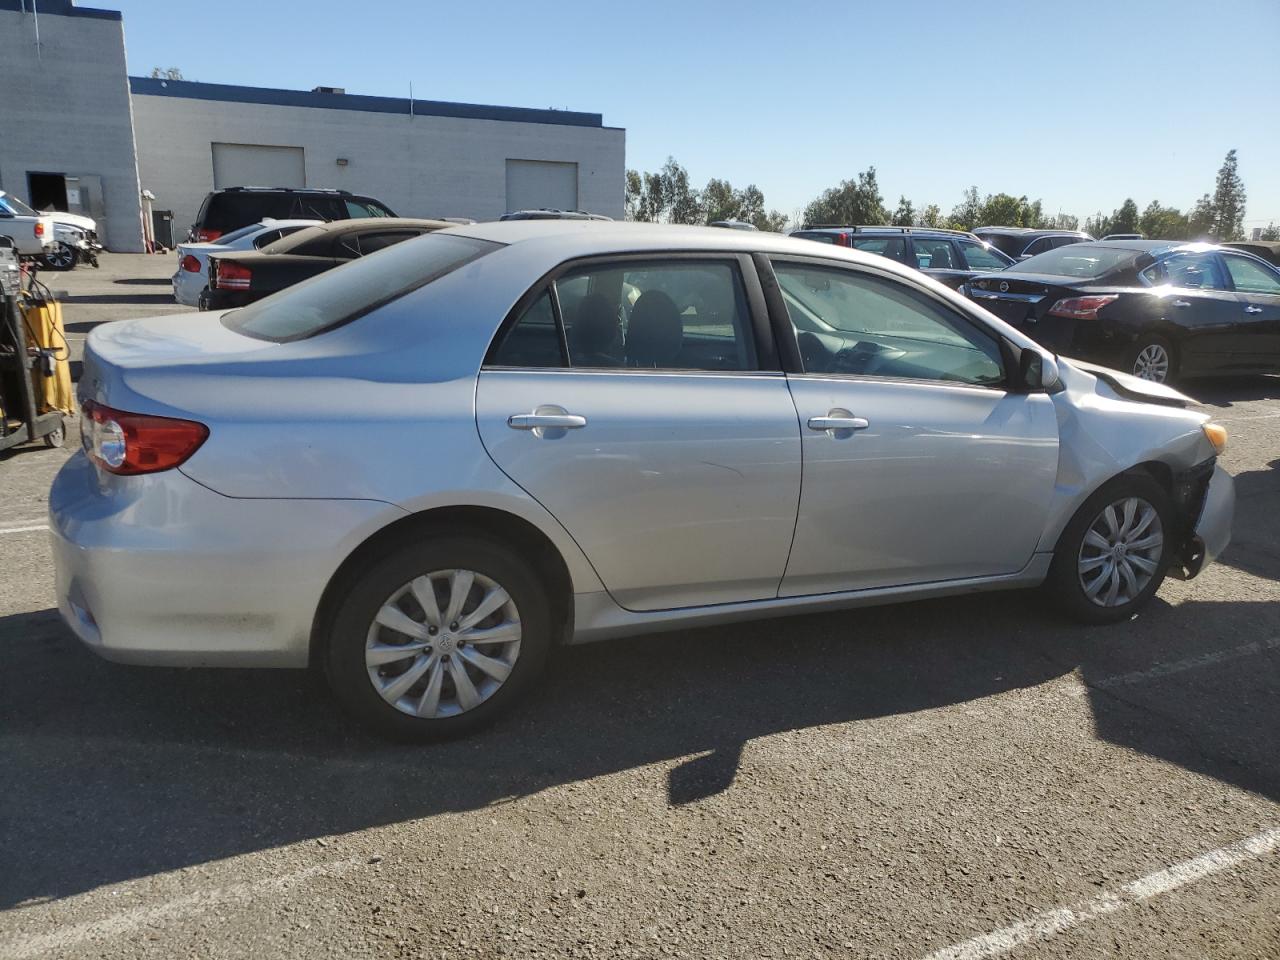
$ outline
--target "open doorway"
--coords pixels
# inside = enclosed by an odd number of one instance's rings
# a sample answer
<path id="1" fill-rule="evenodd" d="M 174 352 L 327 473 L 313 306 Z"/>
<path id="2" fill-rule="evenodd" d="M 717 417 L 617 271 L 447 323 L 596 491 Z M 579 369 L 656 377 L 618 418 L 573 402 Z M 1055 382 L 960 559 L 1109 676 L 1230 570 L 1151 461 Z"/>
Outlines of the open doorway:
<path id="1" fill-rule="evenodd" d="M 28 172 L 29 205 L 41 213 L 49 209 L 65 212 L 69 210 L 65 173 L 46 173 Z"/>

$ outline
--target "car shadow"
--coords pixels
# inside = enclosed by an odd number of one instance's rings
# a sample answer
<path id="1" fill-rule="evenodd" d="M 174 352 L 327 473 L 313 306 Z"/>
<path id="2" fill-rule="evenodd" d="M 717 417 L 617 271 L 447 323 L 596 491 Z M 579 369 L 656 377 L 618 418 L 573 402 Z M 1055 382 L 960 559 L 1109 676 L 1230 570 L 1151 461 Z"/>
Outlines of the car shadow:
<path id="1" fill-rule="evenodd" d="M 1203 405 L 1224 408 L 1229 408 L 1240 402 L 1280 398 L 1280 376 L 1258 375 L 1250 376 L 1196 378 L 1177 384 L 1177 388 Z"/>
<path id="2" fill-rule="evenodd" d="M 678 762 L 668 775 L 668 802 L 684 805 L 732 788 L 745 743 L 774 734 L 839 723 L 855 741 L 864 720 L 936 710 L 1020 688 L 1036 687 L 1075 671 L 1087 685 L 1099 737 L 1280 800 L 1280 759 L 1271 748 L 1280 734 L 1274 691 L 1280 665 L 1274 648 L 1196 670 L 1194 682 L 1141 673 L 1155 664 L 1203 656 L 1251 637 L 1280 637 L 1280 603 L 1154 603 L 1142 617 L 1117 628 L 1081 628 L 1048 614 L 1038 592 L 951 599 L 672 633 L 559 651 L 546 680 L 527 702 L 498 724 L 465 740 L 429 746 L 396 746 L 367 736 L 344 719 L 316 674 L 300 671 L 134 669 L 103 662 L 81 647 L 50 610 L 0 618 L 0 636 L 10 637 L 0 687 L 0 827 L 10 868 L 0 876 L 0 908 L 70 895 L 107 884 L 312 838 L 482 807 L 502 800 L 649 764 Z"/>
<path id="3" fill-rule="evenodd" d="M 170 278 L 165 277 L 163 278 L 124 278 L 112 280 L 113 284 L 136 286 L 161 286 L 168 287 L 172 282 Z"/>
<path id="4" fill-rule="evenodd" d="M 1237 504 L 1237 521 L 1234 525 L 1231 546 L 1219 561 L 1256 576 L 1280 581 L 1280 514 L 1273 506 L 1280 503 L 1280 458 L 1269 462 L 1265 469 L 1240 473 L 1234 476 Z M 1247 516 L 1250 522 L 1240 523 L 1240 516 Z"/>
<path id="5" fill-rule="evenodd" d="M 158 294 L 121 293 L 123 294 L 62 295 L 58 299 L 65 305 L 70 304 L 133 305 L 156 304 L 172 304 L 176 310 L 184 309 L 174 301 L 172 293 Z"/>

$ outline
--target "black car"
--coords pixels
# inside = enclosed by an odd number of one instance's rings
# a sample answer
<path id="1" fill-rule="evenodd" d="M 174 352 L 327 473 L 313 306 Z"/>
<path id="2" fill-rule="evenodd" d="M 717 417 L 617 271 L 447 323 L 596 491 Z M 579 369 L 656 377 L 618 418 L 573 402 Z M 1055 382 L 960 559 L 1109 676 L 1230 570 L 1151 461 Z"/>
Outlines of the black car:
<path id="1" fill-rule="evenodd" d="M 539 220 L 558 219 L 604 221 L 612 221 L 613 217 L 576 210 L 564 210 L 552 208 L 540 208 L 508 212 L 499 217 L 499 221 L 518 220 Z"/>
<path id="2" fill-rule="evenodd" d="M 1225 242 L 1222 246 L 1242 250 L 1260 258 L 1280 268 L 1280 242 L 1259 240 L 1253 241 Z"/>
<path id="3" fill-rule="evenodd" d="M 226 233 L 266 219 L 314 219 L 328 221 L 362 218 L 396 216 L 386 205 L 375 199 L 340 190 L 289 188 L 233 187 L 213 191 L 207 195 L 189 232 L 188 241 L 211 242 Z"/>
<path id="4" fill-rule="evenodd" d="M 1157 382 L 1204 374 L 1280 372 L 1280 270 L 1251 254 L 1223 246 L 1172 241 L 1130 240 L 1074 244 L 1044 253 L 997 273 L 975 277 L 962 290 L 972 299 L 1056 353 L 1105 365 Z"/>
<path id="5" fill-rule="evenodd" d="M 1068 244 L 1094 241 L 1094 237 L 1082 231 L 1075 231 L 993 226 L 984 226 L 973 229 L 974 235 L 995 246 L 1005 254 L 1016 260 L 1025 259 Z"/>
<path id="6" fill-rule="evenodd" d="M 446 221 L 375 217 L 338 221 L 305 228 L 267 245 L 260 250 L 210 254 L 208 288 L 202 293 L 198 308 L 205 310 L 219 310 L 242 306 L 349 261 L 423 234 L 453 226 Z"/>
<path id="7" fill-rule="evenodd" d="M 790 232 L 792 237 L 853 248 L 883 256 L 922 271 L 953 288 L 957 288 L 976 273 L 1002 269 L 1015 261 L 991 245 L 970 234 L 959 231 L 920 227 L 806 225 L 802 229 Z"/>

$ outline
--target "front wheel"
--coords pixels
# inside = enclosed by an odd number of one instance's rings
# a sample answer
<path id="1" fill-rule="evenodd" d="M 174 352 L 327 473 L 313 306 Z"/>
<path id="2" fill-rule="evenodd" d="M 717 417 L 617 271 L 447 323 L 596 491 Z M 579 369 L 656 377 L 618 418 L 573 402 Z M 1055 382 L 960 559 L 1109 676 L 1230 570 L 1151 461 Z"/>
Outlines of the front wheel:
<path id="1" fill-rule="evenodd" d="M 345 588 L 329 628 L 325 665 L 330 685 L 340 701 L 359 721 L 380 734 L 402 740 L 433 740 L 462 735 L 487 724 L 511 706 L 539 676 L 551 645 L 552 629 L 546 586 L 519 555 L 493 540 L 459 535 L 449 535 L 400 547 L 356 575 Z"/>
<path id="2" fill-rule="evenodd" d="M 42 257 L 44 264 L 48 269 L 58 271 L 68 271 L 73 269 L 78 261 L 78 253 L 75 248 L 64 242 L 59 241 Z"/>
<path id="3" fill-rule="evenodd" d="M 1175 527 L 1171 500 L 1163 488 L 1148 476 L 1124 475 L 1105 484 L 1085 502 L 1061 534 L 1045 587 L 1065 613 L 1082 622 L 1100 624 L 1126 620 L 1148 603 L 1161 584 L 1173 556 Z"/>

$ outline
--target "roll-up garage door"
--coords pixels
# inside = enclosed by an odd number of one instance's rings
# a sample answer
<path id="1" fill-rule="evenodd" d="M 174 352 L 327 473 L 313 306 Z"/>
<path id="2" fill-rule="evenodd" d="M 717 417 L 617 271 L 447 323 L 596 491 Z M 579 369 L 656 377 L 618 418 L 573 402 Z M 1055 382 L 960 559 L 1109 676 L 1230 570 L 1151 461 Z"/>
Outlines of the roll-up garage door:
<path id="1" fill-rule="evenodd" d="M 578 208 L 578 167 L 575 163 L 507 159 L 506 164 L 506 208 L 508 212 L 526 209 L 552 208 L 574 210 Z"/>
<path id="2" fill-rule="evenodd" d="M 222 143 L 211 143 L 215 189 L 243 186 L 284 187 L 305 187 L 304 151 L 301 147 Z"/>

